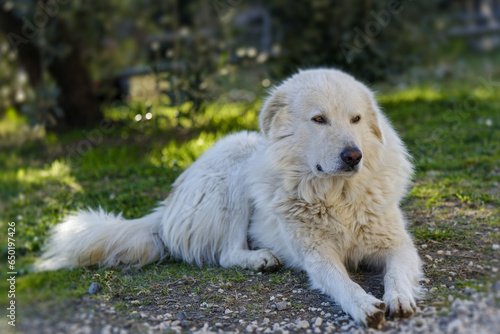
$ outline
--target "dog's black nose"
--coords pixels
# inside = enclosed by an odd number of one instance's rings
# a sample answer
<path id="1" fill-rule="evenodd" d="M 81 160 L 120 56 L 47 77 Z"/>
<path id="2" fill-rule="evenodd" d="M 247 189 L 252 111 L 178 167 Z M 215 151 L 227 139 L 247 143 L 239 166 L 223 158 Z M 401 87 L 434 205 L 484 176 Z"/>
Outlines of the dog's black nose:
<path id="1" fill-rule="evenodd" d="M 361 151 L 357 148 L 348 148 L 341 152 L 340 156 L 342 160 L 346 164 L 350 167 L 353 167 L 357 165 L 360 161 L 362 157 L 362 155 Z"/>

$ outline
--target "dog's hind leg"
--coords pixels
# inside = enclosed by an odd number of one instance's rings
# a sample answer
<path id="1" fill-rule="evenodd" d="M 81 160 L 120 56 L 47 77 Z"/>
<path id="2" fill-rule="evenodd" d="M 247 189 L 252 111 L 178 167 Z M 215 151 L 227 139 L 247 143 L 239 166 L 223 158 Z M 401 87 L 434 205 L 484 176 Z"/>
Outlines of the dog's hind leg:
<path id="1" fill-rule="evenodd" d="M 221 254 L 220 265 L 226 267 L 239 266 L 246 269 L 267 272 L 272 272 L 278 270 L 282 265 L 277 256 L 275 255 L 268 249 L 251 250 L 238 247 Z"/>
<path id="2" fill-rule="evenodd" d="M 227 229 L 226 242 L 221 252 L 219 262 L 222 267 L 228 267 L 239 266 L 246 269 L 268 272 L 277 271 L 282 265 L 280 259 L 268 249 L 250 250 L 248 244 L 248 228 L 250 212 L 246 205 L 244 208 L 241 204 L 234 204 L 238 207 L 231 208 L 235 211 L 227 212 L 226 218 L 231 219 L 230 228 Z"/>

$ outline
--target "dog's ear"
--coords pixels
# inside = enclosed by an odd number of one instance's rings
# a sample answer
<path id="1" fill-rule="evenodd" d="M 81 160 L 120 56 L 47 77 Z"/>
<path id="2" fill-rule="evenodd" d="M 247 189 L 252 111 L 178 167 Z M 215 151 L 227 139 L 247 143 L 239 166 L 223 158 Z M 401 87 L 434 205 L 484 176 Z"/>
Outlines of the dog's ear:
<path id="1" fill-rule="evenodd" d="M 368 89 L 368 94 L 366 102 L 368 103 L 369 107 L 369 115 L 368 124 L 371 131 L 374 136 L 378 138 L 378 139 L 383 145 L 385 142 L 384 136 L 380 125 L 379 118 L 385 118 L 381 111 L 375 98 L 373 93 Z"/>
<path id="2" fill-rule="evenodd" d="M 281 91 L 275 91 L 264 103 L 259 117 L 260 121 L 260 126 L 261 130 L 266 137 L 270 136 L 271 129 L 279 127 L 285 112 L 288 106 L 287 102 L 285 98 L 285 93 Z"/>
<path id="3" fill-rule="evenodd" d="M 369 124 L 371 132 L 377 137 L 382 144 L 384 144 L 384 139 L 381 128 L 380 127 L 378 123 L 379 123 L 377 118 L 373 118 L 375 119 L 370 120 Z"/>
<path id="4" fill-rule="evenodd" d="M 368 122 L 368 124 L 373 135 L 375 135 L 379 140 L 383 145 L 385 141 L 384 136 L 382 130 L 380 126 L 379 118 L 384 116 L 380 110 L 377 104 L 373 99 L 372 106 L 370 113 L 370 116 Z"/>

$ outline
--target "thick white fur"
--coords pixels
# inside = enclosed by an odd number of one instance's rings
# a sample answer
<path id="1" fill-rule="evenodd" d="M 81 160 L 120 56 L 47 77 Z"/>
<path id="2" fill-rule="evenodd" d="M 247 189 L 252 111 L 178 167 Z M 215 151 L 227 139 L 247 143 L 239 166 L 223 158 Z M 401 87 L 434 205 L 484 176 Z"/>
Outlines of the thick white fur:
<path id="1" fill-rule="evenodd" d="M 37 269 L 46 270 L 90 265 L 113 266 L 121 264 L 141 266 L 162 258 L 166 254 L 196 264 L 220 265 L 224 267 L 239 266 L 255 270 L 274 270 L 282 264 L 307 271 L 314 286 L 331 296 L 356 320 L 371 327 L 380 327 L 384 321 L 384 312 L 387 305 L 391 314 L 407 317 L 413 315 L 421 270 L 421 264 L 399 205 L 409 185 L 412 168 L 406 149 L 386 118 L 379 109 L 370 90 L 347 74 L 333 69 L 303 70 L 275 88 L 262 108 L 260 119 L 262 133 L 241 132 L 222 139 L 191 166 L 178 178 L 170 195 L 154 212 L 140 219 L 128 220 L 98 210 L 80 211 L 68 217 L 54 229 L 46 251 L 37 263 Z M 384 270 L 385 293 L 382 301 L 368 294 L 349 278 L 346 267 L 354 267 L 361 263 Z M 354 170 L 347 170 L 339 154 L 348 147 L 357 147 L 364 155 Z M 323 125 L 311 120 L 319 114 L 326 120 Z M 360 122 L 353 123 L 354 116 L 361 116 Z"/>

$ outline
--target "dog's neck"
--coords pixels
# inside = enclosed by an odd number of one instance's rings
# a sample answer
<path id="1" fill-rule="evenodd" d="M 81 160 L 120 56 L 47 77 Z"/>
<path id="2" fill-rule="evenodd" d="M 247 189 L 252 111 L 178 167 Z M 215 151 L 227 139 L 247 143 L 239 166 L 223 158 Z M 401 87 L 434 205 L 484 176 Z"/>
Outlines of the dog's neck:
<path id="1" fill-rule="evenodd" d="M 348 177 L 342 176 L 335 176 L 320 178 L 312 176 L 300 178 L 296 184 L 294 191 L 296 198 L 312 204 L 322 203 L 327 206 L 340 203 L 351 204 L 355 202 L 360 197 L 365 193 L 368 182 L 363 182 L 365 178 L 362 171 L 360 174 L 356 174 Z"/>

